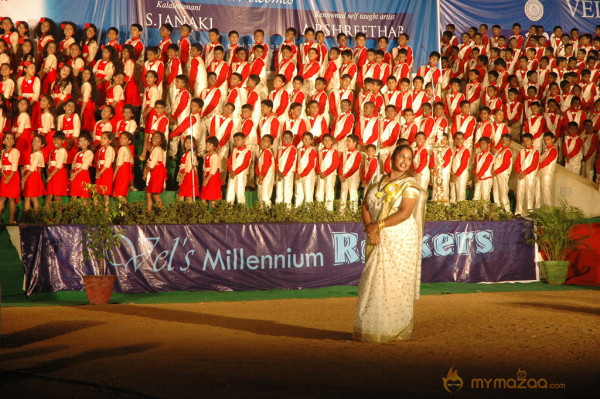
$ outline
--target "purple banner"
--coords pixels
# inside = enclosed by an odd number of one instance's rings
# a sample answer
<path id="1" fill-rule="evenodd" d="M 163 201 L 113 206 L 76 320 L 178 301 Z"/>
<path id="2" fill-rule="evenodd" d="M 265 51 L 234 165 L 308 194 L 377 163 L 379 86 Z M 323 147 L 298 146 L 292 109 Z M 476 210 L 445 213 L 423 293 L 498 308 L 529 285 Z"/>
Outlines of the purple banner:
<path id="1" fill-rule="evenodd" d="M 212 290 L 302 289 L 338 285 L 357 285 L 364 266 L 364 235 L 362 223 L 303 224 L 299 223 L 259 224 L 118 226 L 124 230 L 121 247 L 115 251 L 109 262 L 108 273 L 117 275 L 116 292 L 127 293 Z M 533 247 L 524 244 L 523 235 L 528 223 L 522 221 L 505 222 L 441 222 L 427 223 L 423 243 L 422 282 L 487 282 L 536 280 Z M 81 226 L 21 226 L 23 264 L 26 272 L 28 295 L 46 291 L 84 290 L 82 276 L 99 272 L 90 262 L 84 262 L 81 250 Z"/>

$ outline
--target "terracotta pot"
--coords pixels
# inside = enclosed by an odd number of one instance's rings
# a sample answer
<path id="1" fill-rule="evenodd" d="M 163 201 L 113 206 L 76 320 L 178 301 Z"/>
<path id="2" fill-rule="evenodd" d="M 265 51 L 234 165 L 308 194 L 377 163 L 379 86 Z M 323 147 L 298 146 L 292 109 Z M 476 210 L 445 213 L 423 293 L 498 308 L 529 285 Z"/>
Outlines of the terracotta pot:
<path id="1" fill-rule="evenodd" d="M 83 276 L 86 292 L 89 304 L 93 305 L 100 304 L 107 304 L 109 303 L 113 292 L 116 279 L 116 276 L 112 275 L 97 276 L 93 275 Z"/>

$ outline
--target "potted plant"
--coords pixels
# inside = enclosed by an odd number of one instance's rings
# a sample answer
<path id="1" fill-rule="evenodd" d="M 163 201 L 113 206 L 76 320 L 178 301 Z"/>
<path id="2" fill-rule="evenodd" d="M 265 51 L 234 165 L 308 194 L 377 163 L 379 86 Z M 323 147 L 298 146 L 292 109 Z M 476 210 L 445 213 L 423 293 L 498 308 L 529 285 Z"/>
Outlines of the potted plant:
<path id="1" fill-rule="evenodd" d="M 566 258 L 570 251 L 582 247 L 588 235 L 573 233 L 572 227 L 579 224 L 587 224 L 585 217 L 581 209 L 561 201 L 560 205 L 555 207 L 544 205 L 539 208 L 531 210 L 528 215 L 534 222 L 534 226 L 531 231 L 532 235 L 529 241 L 538 245 L 539 251 L 543 254 L 545 259 L 542 263 L 541 271 L 543 276 L 548 283 L 557 285 L 565 283 L 569 264 Z"/>
<path id="2" fill-rule="evenodd" d="M 121 237 L 122 231 L 115 232 L 114 228 L 111 224 L 115 210 L 121 204 L 112 204 L 106 207 L 102 206 L 102 199 L 98 192 L 96 185 L 89 184 L 85 187 L 91 191 L 91 199 L 88 199 L 88 223 L 86 227 L 82 232 L 82 253 L 84 260 L 93 262 L 96 266 L 97 274 L 83 276 L 86 293 L 89 303 L 93 305 L 98 304 L 105 304 L 109 303 L 115 285 L 116 275 L 106 275 L 106 261 L 108 256 L 112 249 L 121 245 Z"/>

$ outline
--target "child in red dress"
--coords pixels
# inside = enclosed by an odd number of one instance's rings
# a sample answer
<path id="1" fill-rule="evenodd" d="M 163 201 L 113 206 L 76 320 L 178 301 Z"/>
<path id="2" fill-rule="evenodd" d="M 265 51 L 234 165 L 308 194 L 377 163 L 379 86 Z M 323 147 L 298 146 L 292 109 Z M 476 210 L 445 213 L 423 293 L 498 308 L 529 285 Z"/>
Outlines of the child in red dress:
<path id="1" fill-rule="evenodd" d="M 79 116 L 76 112 L 76 105 L 74 100 L 70 98 L 64 105 L 65 114 L 59 115 L 57 123 L 57 130 L 63 131 L 66 137 L 65 144 L 65 148 L 68 153 L 67 165 L 71 165 L 73 162 L 78 151 L 77 142 L 81 132 L 81 120 Z"/>
<path id="2" fill-rule="evenodd" d="M 112 165 L 115 159 L 115 151 L 113 146 L 114 134 L 111 132 L 103 132 L 100 143 L 102 145 L 98 151 L 98 156 L 97 171 L 95 183 L 99 193 L 103 195 L 105 204 L 108 207 L 109 202 L 112 192 L 114 173 Z"/>
<path id="3" fill-rule="evenodd" d="M 120 145 L 117 154 L 115 165 L 113 190 L 112 195 L 117 198 L 120 202 L 127 202 L 126 198 L 133 178 L 133 173 L 132 173 L 134 162 L 132 147 L 134 137 L 132 133 L 125 131 L 121 133 L 119 141 Z"/>
<path id="4" fill-rule="evenodd" d="M 78 140 L 78 145 L 81 150 L 75 156 L 72 165 L 72 170 L 70 178 L 70 197 L 91 198 L 90 190 L 86 188 L 86 184 L 91 184 L 89 169 L 92 164 L 94 156 L 92 151 L 89 149 L 93 141 L 90 131 L 83 131 Z"/>
<path id="5" fill-rule="evenodd" d="M 82 130 L 93 131 L 96 122 L 94 114 L 95 110 L 95 102 L 97 98 L 97 90 L 95 80 L 93 77 L 93 72 L 91 68 L 87 67 L 79 74 L 80 100 L 80 114 L 82 126 Z"/>
<path id="6" fill-rule="evenodd" d="M 94 65 L 93 70 L 98 91 L 98 98 L 96 102 L 99 106 L 103 105 L 106 101 L 107 90 L 115 72 L 116 64 L 119 63 L 116 50 L 111 46 L 107 46 L 102 49 L 102 58 Z"/>
<path id="7" fill-rule="evenodd" d="M 43 95 L 40 100 L 40 107 L 42 112 L 39 124 L 38 134 L 44 136 L 46 142 L 52 142 L 53 135 L 55 130 L 55 118 L 56 113 L 54 105 L 55 103 L 50 95 Z M 44 155 L 44 161 L 47 162 L 49 155 L 52 150 L 51 148 L 44 148 L 42 151 Z"/>
<path id="8" fill-rule="evenodd" d="M 122 47 L 121 58 L 123 65 L 124 80 L 125 84 L 124 89 L 125 103 L 135 107 L 141 106 L 141 99 L 140 94 L 136 80 L 137 75 L 139 75 L 139 71 L 136 71 L 135 53 L 134 46 L 127 44 Z"/>
<path id="9" fill-rule="evenodd" d="M 178 198 L 179 201 L 193 202 L 193 198 L 198 197 L 199 195 L 199 182 L 197 172 L 197 150 L 194 143 L 191 139 L 191 136 L 187 136 L 184 141 L 184 146 L 185 152 L 181 158 L 180 170 L 177 179 L 180 185 L 179 187 Z M 193 157 L 192 154 L 192 146 L 194 146 Z"/>
<path id="10" fill-rule="evenodd" d="M 31 107 L 31 112 L 30 112 L 32 127 L 37 130 L 37 122 L 41 113 L 38 101 L 41 93 L 41 81 L 36 75 L 36 67 L 34 63 L 30 61 L 26 61 L 24 64 L 24 75 L 17 80 L 17 91 L 18 95 L 29 100 Z"/>
<path id="11" fill-rule="evenodd" d="M 9 224 L 16 224 L 15 215 L 16 205 L 21 194 L 20 176 L 18 172 L 19 151 L 15 147 L 15 135 L 10 132 L 5 134 L 3 139 L 4 149 L 1 155 L 1 171 L 0 194 L 0 217 L 7 199 L 9 203 L 10 217 Z"/>
<path id="12" fill-rule="evenodd" d="M 163 204 L 160 194 L 164 192 L 167 176 L 167 171 L 165 166 L 166 160 L 166 156 L 167 142 L 164 133 L 156 131 L 152 136 L 152 146 L 149 157 L 144 169 L 143 178 L 147 181 L 146 194 L 147 209 L 150 213 L 155 202 L 158 206 L 162 206 Z"/>
<path id="13" fill-rule="evenodd" d="M 16 147 L 19 151 L 20 157 L 18 161 L 19 166 L 25 165 L 26 161 L 31 153 L 31 108 L 29 100 L 26 98 L 22 98 L 17 102 L 18 115 L 14 120 L 12 129 L 16 142 Z"/>
<path id="14" fill-rule="evenodd" d="M 67 195 L 69 183 L 65 166 L 68 156 L 67 152 L 63 147 L 65 135 L 62 131 L 59 131 L 54 134 L 53 145 L 54 143 L 54 149 L 50 155 L 49 159 L 47 175 L 47 181 L 45 205 L 47 209 L 50 209 L 51 203 L 54 202 L 62 202 L 62 197 Z"/>
<path id="15" fill-rule="evenodd" d="M 112 85 L 107 88 L 106 93 L 106 105 L 109 105 L 113 107 L 115 111 L 115 114 L 111 122 L 113 129 L 113 133 L 117 133 L 117 127 L 120 121 L 123 120 L 123 111 L 125 103 L 124 91 L 123 87 L 125 75 L 121 72 L 117 72 L 113 77 L 112 81 Z"/>
<path id="16" fill-rule="evenodd" d="M 46 143 L 45 138 L 40 135 L 35 135 L 32 141 L 32 153 L 25 167 L 21 183 L 21 187 L 25 198 L 24 205 L 24 211 L 30 210 L 32 202 L 36 212 L 39 208 L 39 197 L 46 195 L 44 184 L 40 172 L 45 166 L 44 157 L 42 150 Z"/>
<path id="17" fill-rule="evenodd" d="M 50 94 L 52 85 L 58 78 L 58 67 L 59 59 L 60 55 L 57 50 L 57 43 L 54 41 L 50 41 L 46 46 L 44 50 L 44 58 L 38 75 L 42 83 L 41 94 Z"/>
<path id="18" fill-rule="evenodd" d="M 212 136 L 206 139 L 206 151 L 204 165 L 204 172 L 201 195 L 200 197 L 204 203 L 210 200 L 211 207 L 214 206 L 216 200 L 222 199 L 222 187 L 223 183 L 221 179 L 221 174 L 219 170 L 220 162 L 219 156 L 216 151 L 219 145 L 219 141 L 216 137 Z"/>

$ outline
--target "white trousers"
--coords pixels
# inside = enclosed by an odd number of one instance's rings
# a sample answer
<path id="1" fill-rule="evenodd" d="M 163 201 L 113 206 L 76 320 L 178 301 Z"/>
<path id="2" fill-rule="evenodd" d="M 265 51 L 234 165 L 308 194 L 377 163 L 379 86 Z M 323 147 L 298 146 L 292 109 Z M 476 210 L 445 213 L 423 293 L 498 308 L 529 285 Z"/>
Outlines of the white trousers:
<path id="1" fill-rule="evenodd" d="M 542 172 L 538 171 L 536 178 L 535 185 L 535 207 L 538 208 L 543 205 L 553 205 L 553 194 L 554 188 L 552 182 L 553 177 L 553 173 L 547 172 Z"/>
<path id="2" fill-rule="evenodd" d="M 272 172 L 271 174 L 267 174 L 263 180 L 263 182 L 257 184 L 257 191 L 258 201 L 266 204 L 267 205 L 271 205 L 271 201 L 274 184 L 274 177 Z"/>
<path id="3" fill-rule="evenodd" d="M 469 177 L 465 170 L 460 176 L 458 176 L 454 182 L 450 181 L 450 202 L 462 201 L 466 200 L 466 188 L 467 182 Z"/>
<path id="4" fill-rule="evenodd" d="M 249 171 L 245 170 L 234 177 L 229 179 L 226 196 L 226 201 L 230 203 L 234 203 L 237 198 L 238 204 L 245 204 L 245 190 L 248 173 Z"/>
<path id="5" fill-rule="evenodd" d="M 565 168 L 577 174 L 580 174 L 582 163 L 582 155 L 578 155 L 565 162 Z"/>
<path id="6" fill-rule="evenodd" d="M 509 175 L 506 173 L 502 173 L 499 175 L 495 175 L 493 179 L 493 193 L 494 203 L 495 203 L 503 207 L 505 211 L 510 212 L 510 204 L 508 195 L 509 189 L 508 180 L 509 182 Z"/>
<path id="7" fill-rule="evenodd" d="M 515 214 L 525 216 L 528 210 L 534 208 L 535 202 L 535 189 L 536 179 L 537 173 L 533 172 L 525 176 L 525 178 L 518 180 L 517 186 L 516 201 L 516 205 Z"/>
<path id="8" fill-rule="evenodd" d="M 357 172 L 341 183 L 340 211 L 344 210 L 348 199 L 348 196 L 352 204 L 351 205 L 352 209 L 356 209 L 358 205 L 358 189 L 360 182 L 360 175 L 358 171 Z"/>
<path id="9" fill-rule="evenodd" d="M 322 202 L 325 201 L 326 208 L 331 211 L 333 210 L 333 205 L 335 197 L 336 172 L 334 171 L 323 179 L 317 176 L 316 201 Z"/>
<path id="10" fill-rule="evenodd" d="M 582 170 L 581 172 L 582 176 L 593 182 L 594 177 L 595 161 L 595 157 L 592 157 L 586 161 L 582 161 Z"/>
<path id="11" fill-rule="evenodd" d="M 290 172 L 286 177 L 285 175 L 281 181 L 277 180 L 276 185 L 276 203 L 282 203 L 282 202 L 286 204 L 291 205 L 292 201 L 294 184 L 294 175 Z"/>
<path id="12" fill-rule="evenodd" d="M 490 201 L 490 194 L 492 189 L 493 183 L 493 178 L 483 180 L 479 180 L 475 185 L 474 195 L 473 200 L 479 200 L 484 199 L 482 200 Z"/>
<path id="13" fill-rule="evenodd" d="M 300 179 L 295 180 L 295 206 L 297 207 L 301 206 L 304 202 L 308 203 L 313 202 L 314 198 L 315 184 L 315 172 L 313 169 L 308 175 Z"/>

